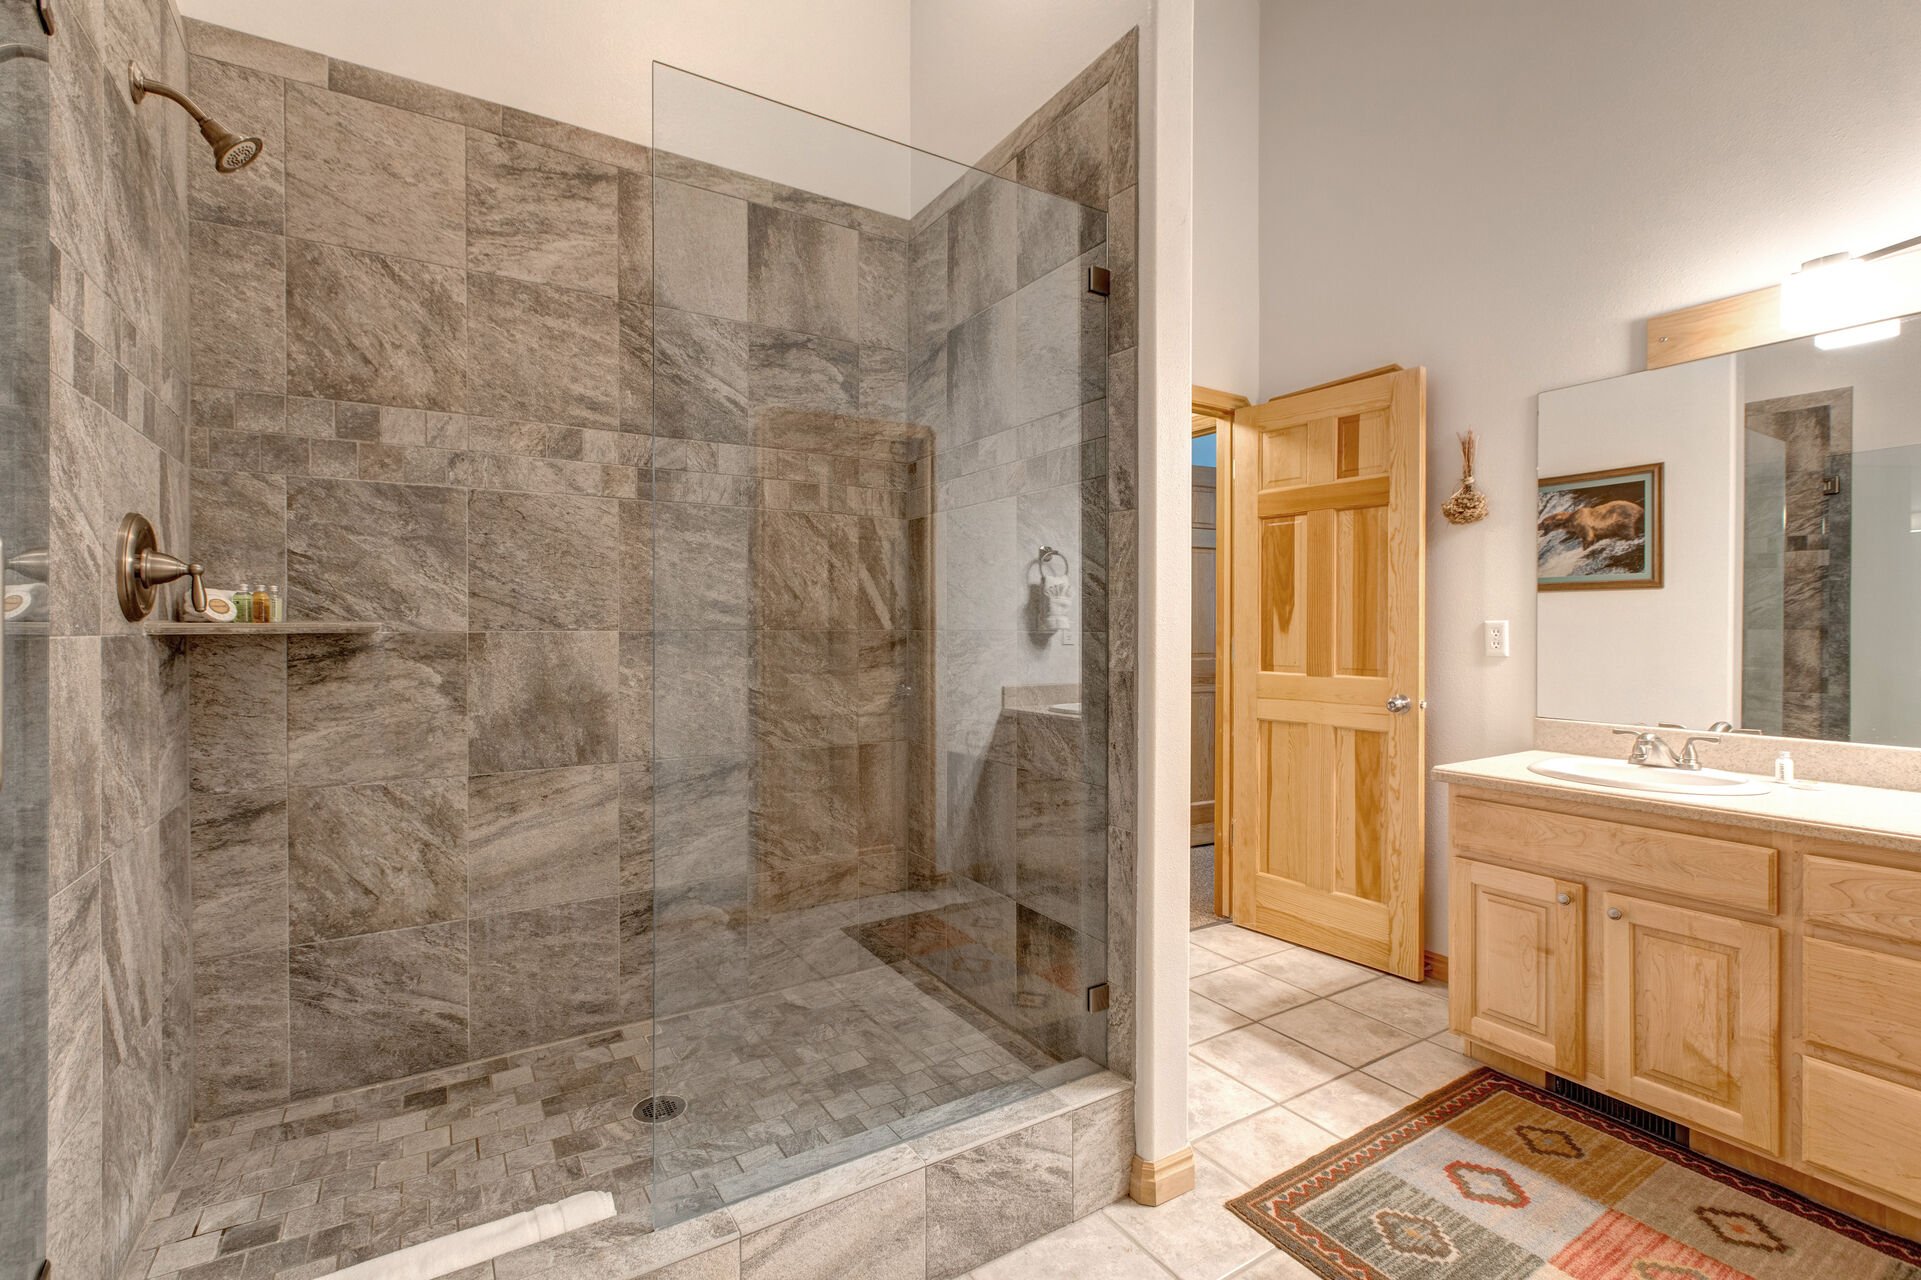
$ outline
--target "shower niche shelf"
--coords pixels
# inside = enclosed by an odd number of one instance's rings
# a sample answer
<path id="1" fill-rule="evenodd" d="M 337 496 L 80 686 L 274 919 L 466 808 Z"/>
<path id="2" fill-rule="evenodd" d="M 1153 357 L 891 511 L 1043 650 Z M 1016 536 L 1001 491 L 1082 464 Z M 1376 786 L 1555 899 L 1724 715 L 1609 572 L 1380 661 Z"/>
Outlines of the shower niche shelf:
<path id="1" fill-rule="evenodd" d="M 385 629 L 383 623 L 327 620 L 299 620 L 274 623 L 266 623 L 150 621 L 142 624 L 141 630 L 150 635 L 184 637 L 233 637 L 285 635 L 374 635 Z"/>

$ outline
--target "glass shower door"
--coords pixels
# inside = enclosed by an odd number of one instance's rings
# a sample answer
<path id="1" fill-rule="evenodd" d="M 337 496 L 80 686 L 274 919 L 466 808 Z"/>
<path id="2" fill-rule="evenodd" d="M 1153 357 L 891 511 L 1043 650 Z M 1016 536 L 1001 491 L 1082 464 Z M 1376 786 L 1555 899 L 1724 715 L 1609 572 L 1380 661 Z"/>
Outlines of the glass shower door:
<path id="1" fill-rule="evenodd" d="M 47 39 L 30 4 L 14 4 L 0 12 L 0 364 L 0 570 L 4 571 L 4 609 L 0 637 L 0 1028 L 0 1231 L 0 1280 L 30 1280 L 46 1255 L 47 869 L 49 796 L 46 552 L 48 541 L 48 396 L 49 308 Z"/>
<path id="2" fill-rule="evenodd" d="M 1106 307 L 1088 272 L 1107 263 L 1102 212 L 659 65 L 654 79 L 652 571 L 654 1087 L 668 1117 L 651 1127 L 657 1227 L 893 1144 L 1104 1063 L 1107 892 Z"/>

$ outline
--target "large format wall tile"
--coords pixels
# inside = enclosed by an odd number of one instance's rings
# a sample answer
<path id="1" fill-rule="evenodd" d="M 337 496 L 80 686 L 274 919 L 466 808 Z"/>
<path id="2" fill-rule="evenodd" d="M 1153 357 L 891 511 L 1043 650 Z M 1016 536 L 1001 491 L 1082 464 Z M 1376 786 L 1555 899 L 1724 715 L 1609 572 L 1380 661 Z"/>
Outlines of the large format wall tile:
<path id="1" fill-rule="evenodd" d="M 468 1058 L 468 926 L 460 922 L 355 937 L 293 948 L 290 965 L 290 1080 L 292 1096 L 302 1097 L 408 1075 Z"/>
<path id="2" fill-rule="evenodd" d="M 191 831 L 194 953 L 197 959 L 287 946 L 288 907 L 286 792 L 278 788 L 199 796 L 193 804 Z"/>
<path id="3" fill-rule="evenodd" d="M 468 782 L 467 875 L 469 910 L 476 916 L 614 896 L 620 880 L 620 772 L 614 765 L 488 775 Z"/>
<path id="4" fill-rule="evenodd" d="M 749 359 L 751 398 L 754 409 L 798 409 L 850 414 L 859 409 L 859 349 L 855 344 L 803 333 L 757 328 L 751 336 Z"/>
<path id="5" fill-rule="evenodd" d="M 1109 85 L 1102 87 L 1041 134 L 1021 152 L 1017 166 L 1018 182 L 1094 209 L 1106 209 L 1112 187 L 1110 183 L 1110 96 L 1116 91 Z"/>
<path id="6" fill-rule="evenodd" d="M 279 393 L 285 390 L 288 368 L 287 242 L 279 236 L 198 220 L 192 226 L 192 357 L 195 380 L 200 385 L 251 389 Z"/>
<path id="7" fill-rule="evenodd" d="M 281 476 L 239 471 L 202 471 L 193 477 L 197 500 L 191 506 L 191 544 L 193 555 L 205 565 L 208 584 L 235 589 L 243 583 L 286 583 L 286 479 Z"/>
<path id="8" fill-rule="evenodd" d="M 472 630 L 613 629 L 621 604 L 615 597 L 626 566 L 620 536 L 623 523 L 618 503 L 610 499 L 477 491 L 468 498 L 468 619 Z"/>
<path id="9" fill-rule="evenodd" d="M 199 793 L 219 793 L 287 785 L 287 640 L 277 636 L 235 636 L 189 640 L 191 753 L 192 788 Z"/>
<path id="10" fill-rule="evenodd" d="M 611 166 L 557 150 L 469 130 L 466 147 L 467 265 L 470 270 L 608 295 L 617 293 L 617 171 Z"/>
<path id="11" fill-rule="evenodd" d="M 427 630 L 453 631 L 467 628 L 467 498 L 460 490 L 301 477 L 287 480 L 286 523 L 288 602 L 298 616 L 378 622 Z"/>
<path id="12" fill-rule="evenodd" d="M 464 409 L 468 334 L 466 276 L 462 271 L 413 260 L 291 239 L 288 243 L 286 285 L 287 392 L 300 396 L 448 411 Z"/>
<path id="13" fill-rule="evenodd" d="M 193 218 L 274 233 L 284 231 L 285 159 L 285 83 L 278 77 L 212 58 L 195 57 L 190 60 L 189 82 L 191 94 L 202 109 L 219 120 L 241 121 L 265 141 L 265 150 L 246 168 L 236 173 L 220 173 L 207 163 L 190 165 L 189 208 Z"/>
<path id="14" fill-rule="evenodd" d="M 749 415 L 749 329 L 744 323 L 657 306 L 653 313 L 653 431 L 658 437 L 742 444 L 753 442 Z"/>
<path id="15" fill-rule="evenodd" d="M 945 257 L 947 309 L 946 326 L 957 325 L 1014 292 L 1018 276 L 1018 203 L 1016 186 L 1003 180 L 971 176 L 962 180 L 977 184 L 961 199 L 947 219 L 948 237 Z"/>
<path id="16" fill-rule="evenodd" d="M 1073 1221 L 1072 1117 L 1062 1116 L 942 1160 L 926 1170 L 930 1277 L 954 1277 Z"/>
<path id="17" fill-rule="evenodd" d="M 475 775 L 611 762 L 616 758 L 615 700 L 618 665 L 616 632 L 479 632 L 470 643 L 470 770 Z"/>
<path id="18" fill-rule="evenodd" d="M 310 240 L 454 267 L 464 266 L 465 150 L 462 128 L 412 112 L 293 82 L 286 89 L 286 209 L 288 234 Z"/>
<path id="19" fill-rule="evenodd" d="M 748 206 L 743 200 L 702 189 L 656 179 L 653 185 L 654 290 L 656 303 L 664 307 L 739 320 L 750 318 L 748 282 Z"/>
<path id="20" fill-rule="evenodd" d="M 1105 397 L 1107 372 L 1106 301 L 1085 291 L 1085 269 L 1102 264 L 1105 255 L 1098 248 L 1023 287 L 1015 298 L 1017 367 L 1016 420 L 1025 423 Z"/>
<path id="21" fill-rule="evenodd" d="M 287 681 L 287 759 L 291 777 L 308 786 L 403 778 L 464 776 L 467 771 L 468 641 L 465 633 L 400 633 L 372 637 L 295 636 L 288 640 Z"/>
<path id="22" fill-rule="evenodd" d="M 859 339 L 861 326 L 859 311 L 860 294 L 859 237 L 855 230 L 781 209 L 752 204 L 748 219 L 748 282 L 751 317 L 756 324 L 847 341 Z"/>
<path id="23" fill-rule="evenodd" d="M 655 752 L 658 758 L 743 753 L 749 748 L 749 688 L 753 663 L 751 634 L 743 630 L 715 631 L 662 630 L 654 633 L 654 669 L 656 680 L 654 704 Z"/>
<path id="24" fill-rule="evenodd" d="M 467 870 L 463 852 L 467 811 L 466 785 L 458 778 L 292 790 L 287 809 L 287 855 L 292 941 L 296 944 L 462 919 L 467 913 Z"/>
<path id="25" fill-rule="evenodd" d="M 195 1117 L 205 1121 L 286 1101 L 288 1094 L 289 953 L 285 949 L 195 958 L 194 1032 L 203 1050 L 196 1058 L 194 1085 Z"/>
<path id="26" fill-rule="evenodd" d="M 926 1180 L 924 1172 L 916 1171 L 751 1233 L 741 1239 L 740 1280 L 924 1280 L 928 1273 Z"/>
<path id="27" fill-rule="evenodd" d="M 653 861 L 657 897 L 662 892 L 713 881 L 741 886 L 752 867 L 749 814 L 752 790 L 751 770 L 744 757 L 703 756 L 657 760 L 654 775 L 655 853 Z"/>
<path id="28" fill-rule="evenodd" d="M 619 426 L 619 336 L 617 303 L 612 299 L 475 272 L 468 277 L 468 407 L 478 413 L 590 427 Z"/>
<path id="29" fill-rule="evenodd" d="M 653 507 L 653 625 L 661 629 L 690 630 L 739 629 L 749 625 L 756 579 L 752 558 L 754 513 L 749 508 L 656 502 Z"/>
<path id="30" fill-rule="evenodd" d="M 475 1056 L 494 1054 L 587 1032 L 618 1020 L 619 921 L 616 899 L 611 897 L 508 914 L 476 917 L 471 924 L 472 1051 Z"/>

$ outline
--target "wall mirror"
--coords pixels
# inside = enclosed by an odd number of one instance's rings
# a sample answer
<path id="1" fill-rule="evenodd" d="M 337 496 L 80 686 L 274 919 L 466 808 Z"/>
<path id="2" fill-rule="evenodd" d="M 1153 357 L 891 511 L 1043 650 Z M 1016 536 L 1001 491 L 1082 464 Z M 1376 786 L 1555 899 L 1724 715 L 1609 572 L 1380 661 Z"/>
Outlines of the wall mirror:
<path id="1" fill-rule="evenodd" d="M 1538 711 L 1543 717 L 1624 723 L 1720 726 L 1773 735 L 1921 747 L 1921 315 L 1842 335 L 1802 338 L 1543 393 L 1539 398 L 1537 528 Z"/>

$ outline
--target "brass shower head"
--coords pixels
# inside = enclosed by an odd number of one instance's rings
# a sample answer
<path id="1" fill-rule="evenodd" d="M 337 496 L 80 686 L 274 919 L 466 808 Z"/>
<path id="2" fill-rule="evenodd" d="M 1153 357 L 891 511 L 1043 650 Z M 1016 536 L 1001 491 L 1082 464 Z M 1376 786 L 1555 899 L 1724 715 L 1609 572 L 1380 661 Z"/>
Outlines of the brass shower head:
<path id="1" fill-rule="evenodd" d="M 138 104 L 150 93 L 173 101 L 183 107 L 194 119 L 213 152 L 216 170 L 223 173 L 238 171 L 257 159 L 264 148 L 264 142 L 258 137 L 238 135 L 226 129 L 199 109 L 187 96 L 165 84 L 147 78 L 138 64 L 130 61 L 128 69 L 130 92 L 133 101 Z"/>

